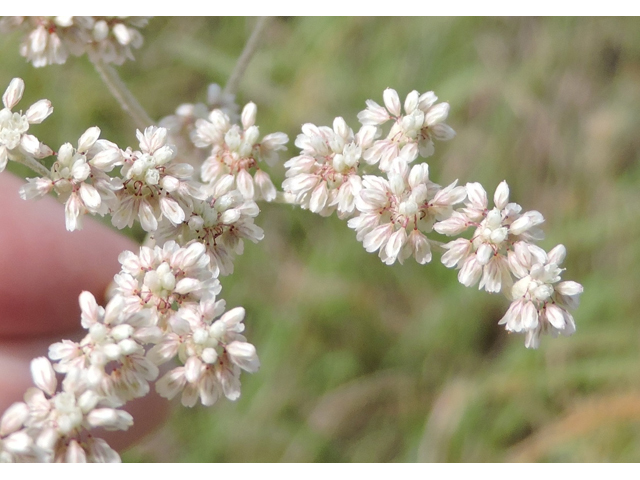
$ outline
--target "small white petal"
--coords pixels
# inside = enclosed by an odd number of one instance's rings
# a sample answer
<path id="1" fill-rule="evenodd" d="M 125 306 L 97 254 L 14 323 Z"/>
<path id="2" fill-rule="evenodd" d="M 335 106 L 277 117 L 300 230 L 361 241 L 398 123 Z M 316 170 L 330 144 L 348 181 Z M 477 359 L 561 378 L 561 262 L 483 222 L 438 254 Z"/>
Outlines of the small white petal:
<path id="1" fill-rule="evenodd" d="M 32 124 L 39 124 L 49 116 L 53 112 L 53 108 L 49 100 L 40 100 L 29 108 L 25 114 L 29 123 Z"/>
<path id="2" fill-rule="evenodd" d="M 50 396 L 53 396 L 57 387 L 57 380 L 51 362 L 45 357 L 39 357 L 31 360 L 31 372 L 33 379 L 35 385 Z"/>

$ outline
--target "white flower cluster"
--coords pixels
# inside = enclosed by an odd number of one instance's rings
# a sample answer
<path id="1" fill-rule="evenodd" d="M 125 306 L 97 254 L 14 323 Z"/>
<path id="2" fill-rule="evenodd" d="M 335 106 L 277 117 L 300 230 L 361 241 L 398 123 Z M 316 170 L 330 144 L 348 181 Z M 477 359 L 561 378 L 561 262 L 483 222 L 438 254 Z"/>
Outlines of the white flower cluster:
<path id="1" fill-rule="evenodd" d="M 0 462 L 120 462 L 120 457 L 105 441 L 88 433 L 91 429 L 99 427 L 109 430 L 126 430 L 134 423 L 130 414 L 122 410 L 104 405 L 101 396 L 87 385 L 82 371 L 76 369 L 67 374 L 62 383 L 62 390 L 58 391 L 58 383 L 52 363 L 46 357 L 38 357 L 31 362 L 31 372 L 35 386 L 25 392 L 24 401 L 15 403 L 6 410 L 0 421 Z"/>
<path id="2" fill-rule="evenodd" d="M 457 269 L 460 283 L 507 296 L 512 303 L 500 322 L 510 332 L 524 333 L 526 347 L 537 348 L 542 334 L 571 335 L 576 329 L 571 311 L 578 306 L 582 285 L 561 279 L 565 249 L 561 244 L 547 253 L 534 243 L 542 239 L 543 215 L 509 202 L 509 188 L 504 181 L 497 187 L 490 209 L 486 191 L 479 183 L 438 185 L 430 179 L 428 164 L 415 161 L 434 154 L 434 140 L 451 140 L 456 134 L 446 123 L 450 105 L 438 102 L 433 92 L 410 92 L 402 106 L 396 90 L 388 89 L 383 93 L 384 107 L 370 100 L 358 117 L 362 125 L 356 134 L 340 116 L 328 127 L 305 124 L 295 143 L 302 152 L 285 163 L 287 170 L 280 197 L 262 164 L 274 165 L 289 139 L 283 132 L 260 137 L 255 103 L 246 104 L 236 124 L 234 99 L 224 95 L 218 86 L 210 88 L 210 113 L 204 105 L 185 105 L 164 122 L 178 133 L 187 133 L 195 148 L 207 153 L 200 166 L 196 157 L 184 160 L 169 140 L 168 128 L 152 126 L 136 133 L 140 149 L 122 148 L 100 137 L 99 127 L 88 128 L 75 145 L 63 143 L 50 170 L 40 160 L 55 153 L 28 132 L 30 125 L 40 123 L 53 112 L 48 100 L 37 101 L 25 114 L 12 112 L 25 90 L 21 79 L 13 79 L 3 96 L 4 110 L 0 111 L 0 172 L 10 160 L 28 165 L 41 176 L 29 179 L 19 192 L 25 200 L 55 192 L 64 203 L 67 230 L 81 229 L 84 214 L 110 215 L 113 225 L 121 229 L 139 223 L 148 234 L 147 243 L 138 253 L 123 251 L 109 302 L 102 308 L 90 292 L 80 294 L 81 324 L 88 334 L 79 342 L 64 340 L 51 345 L 47 356 L 32 361 L 33 387 L 0 418 L 0 461 L 120 461 L 117 453 L 89 431 L 96 427 L 124 431 L 134 422 L 119 406 L 148 394 L 154 381 L 157 393 L 169 399 L 180 394 L 184 406 L 211 405 L 223 396 L 233 401 L 240 396 L 240 371 L 256 372 L 260 366 L 255 347 L 243 337 L 245 309 L 239 307 L 226 311 L 218 276 L 232 273 L 234 256 L 243 253 L 245 239 L 257 243 L 265 234 L 254 222 L 260 210 L 256 201 L 282 199 L 324 216 L 335 213 L 351 227 L 367 252 L 375 252 L 387 266 L 413 257 L 420 264 L 430 263 L 434 251 L 443 250 L 442 264 Z M 130 55 L 129 46 L 137 45 L 137 30 L 146 20 L 109 19 L 98 17 L 5 17 L 3 23 L 36 23 L 24 54 L 37 65 L 63 61 L 68 52 L 79 52 L 79 44 L 91 55 L 117 62 Z M 160 377 L 159 366 L 174 360 L 180 364 Z M 457 236 L 469 231 L 468 235 L 443 244 L 434 235 Z M 65 376 L 60 385 L 55 374 Z"/>
<path id="3" fill-rule="evenodd" d="M 0 424 L 0 461 L 117 461 L 120 457 L 103 441 L 88 433 L 91 428 L 126 429 L 132 424 L 131 416 L 117 408 L 130 400 L 147 395 L 154 381 L 159 394 L 170 399 L 181 392 L 184 405 L 213 404 L 221 395 L 235 401 L 240 395 L 240 371 L 256 372 L 260 365 L 255 349 L 243 335 L 244 308 L 236 308 L 225 313 L 225 302 L 217 297 L 221 290 L 218 275 L 233 272 L 233 255 L 242 253 L 244 238 L 256 242 L 263 238 L 263 230 L 253 223 L 260 210 L 254 199 L 241 190 L 231 174 L 207 185 L 196 180 L 193 166 L 178 161 L 176 148 L 167 144 L 168 130 L 152 126 L 137 134 L 140 149 L 122 148 L 101 138 L 98 127 L 88 128 L 75 145 L 62 144 L 50 171 L 35 158 L 54 154 L 28 133 L 29 123 L 38 123 L 52 112 L 48 101 L 40 101 L 24 115 L 10 112 L 25 90 L 22 80 L 14 78 L 3 98 L 7 113 L 15 119 L 2 125 L 4 159 L 22 162 L 47 175 L 29 179 L 20 192 L 23 199 L 37 198 L 54 191 L 64 203 L 67 230 L 79 230 L 84 214 L 109 214 L 115 227 L 124 228 L 138 222 L 149 234 L 149 246 L 141 246 L 139 254 L 124 251 L 119 258 L 123 269 L 115 276 L 111 300 L 102 308 L 89 291 L 80 294 L 81 324 L 88 332 L 80 342 L 64 340 L 50 346 L 48 359 L 35 359 L 32 370 L 36 388 L 28 391 L 24 401 L 16 404 L 5 413 Z M 273 160 L 283 141 L 279 134 L 253 144 L 244 161 Z M 231 125 L 228 129 L 241 135 L 258 130 L 249 114 L 244 114 L 245 132 Z M 175 359 L 181 363 L 158 380 L 160 365 Z M 59 392 L 55 372 L 65 376 Z"/>
<path id="4" fill-rule="evenodd" d="M 8 160 L 18 160 L 22 157 L 27 156 L 34 159 L 41 159 L 53 154 L 52 150 L 41 142 L 34 136 L 28 133 L 31 124 L 40 124 L 53 112 L 53 108 L 49 100 L 39 100 L 24 113 L 11 111 L 22 98 L 24 91 L 24 81 L 19 78 L 14 78 L 10 83 L 2 98 L 4 107 L 0 112 L 0 172 L 4 171 Z"/>
<path id="5" fill-rule="evenodd" d="M 278 160 L 278 152 L 286 149 L 288 138 L 286 134 L 279 132 L 266 135 L 260 140 L 259 128 L 255 124 L 257 109 L 255 103 L 248 103 L 242 110 L 241 125 L 235 124 L 223 110 L 214 109 L 206 119 L 196 119 L 192 140 L 197 148 L 211 148 L 209 156 L 202 165 L 202 180 L 208 183 L 210 190 L 225 189 L 228 183 L 239 190 L 246 200 L 260 200 L 273 201 L 276 196 L 276 190 L 268 174 L 258 166 L 263 162 L 272 167 Z"/>
<path id="6" fill-rule="evenodd" d="M 105 140 L 99 140 L 100 131 L 99 127 L 91 127 L 80 138 L 76 149 L 69 142 L 61 146 L 57 155 L 57 161 L 53 164 L 49 178 L 38 177 L 31 179 L 21 188 L 20 193 L 23 199 L 30 199 L 45 195 L 54 190 L 65 203 L 66 228 L 70 231 L 82 229 L 82 216 L 87 213 L 104 215 L 116 207 L 117 201 L 115 192 L 122 188 L 122 182 L 107 175 L 114 165 L 122 161 L 120 151 L 116 145 Z"/>
<path id="7" fill-rule="evenodd" d="M 70 54 L 77 56 L 87 53 L 92 60 L 121 65 L 127 59 L 133 60 L 131 48 L 139 48 L 144 41 L 138 29 L 146 26 L 150 17 L 101 17 L 79 16 L 43 16 L 39 17 L 1 17 L 0 22 L 0 29 L 7 30 L 19 29 L 29 31 L 20 48 L 20 54 L 36 67 L 41 67 L 54 64 L 64 64 Z"/>
<path id="8" fill-rule="evenodd" d="M 120 456 L 105 443 L 88 432 L 97 427 L 115 430 L 126 430 L 133 422 L 131 416 L 118 408 L 129 400 L 147 395 L 153 381 L 159 394 L 170 399 L 182 391 L 182 404 L 194 407 L 199 397 L 203 405 L 212 405 L 222 394 L 233 401 L 240 396 L 240 370 L 255 372 L 260 366 L 255 347 L 242 336 L 244 311 L 240 306 L 225 313 L 225 302 L 216 298 L 221 289 L 203 244 L 194 242 L 184 248 L 171 241 L 161 247 L 141 247 L 139 255 L 126 251 L 120 255 L 122 270 L 115 278 L 116 287 L 112 298 L 103 309 L 90 292 L 80 294 L 81 324 L 88 334 L 79 342 L 64 340 L 49 346 L 49 357 L 54 363 L 43 357 L 31 362 L 35 387 L 26 392 L 24 402 L 15 403 L 5 412 L 0 424 L 0 461 L 118 461 Z M 182 363 L 159 379 L 159 366 L 176 358 Z M 62 391 L 58 391 L 56 372 L 63 374 Z"/>
<path id="9" fill-rule="evenodd" d="M 433 91 L 421 94 L 416 91 L 407 94 L 403 108 L 396 90 L 388 89 L 383 92 L 384 107 L 371 100 L 366 101 L 367 108 L 357 116 L 363 126 L 356 135 L 341 117 L 335 118 L 333 128 L 305 124 L 295 143 L 302 153 L 284 164 L 288 168 L 282 189 L 294 198 L 294 203 L 321 215 L 329 215 L 337 210 L 339 218 L 350 218 L 347 225 L 356 231 L 356 237 L 368 252 L 376 252 L 385 264 L 401 263 L 413 256 L 420 265 L 431 262 L 433 247 L 446 249 L 441 261 L 448 267 L 458 267 L 458 280 L 467 287 L 479 284 L 479 288 L 492 293 L 501 292 L 514 302 L 501 322 L 509 331 L 526 333 L 526 347 L 538 347 L 540 333 L 571 334 L 576 329 L 569 310 L 577 307 L 582 287 L 574 282 L 560 282 L 561 269 L 557 268 L 564 255 L 564 247 L 558 246 L 548 255 L 533 243 L 543 238 L 539 225 L 545 220 L 538 211 L 523 212 L 519 205 L 509 202 L 509 190 L 505 181 L 500 184 L 494 196 L 494 208 L 489 209 L 486 191 L 478 182 L 458 187 L 457 180 L 444 187 L 430 181 L 428 163 L 411 164 L 420 156 L 426 158 L 434 154 L 434 140 L 451 140 L 456 134 L 445 122 L 449 112 L 448 103 L 438 103 Z M 450 236 L 459 235 L 471 228 L 475 229 L 471 239 L 459 238 L 444 245 L 433 237 L 433 233 Z M 366 174 L 371 167 L 376 165 L 382 175 Z M 391 126 L 385 136 L 381 127 L 391 121 Z"/>
<path id="10" fill-rule="evenodd" d="M 211 111 L 216 109 L 221 110 L 234 123 L 239 120 L 239 107 L 235 101 L 235 95 L 223 92 L 219 84 L 209 84 L 207 91 L 207 104 L 202 103 L 192 104 L 182 104 L 178 106 L 174 113 L 160 120 L 159 126 L 167 128 L 172 141 L 182 153 L 186 154 L 192 165 L 200 167 L 208 155 L 206 150 L 195 147 L 191 139 L 195 128 L 195 122 L 199 119 L 207 120 Z"/>

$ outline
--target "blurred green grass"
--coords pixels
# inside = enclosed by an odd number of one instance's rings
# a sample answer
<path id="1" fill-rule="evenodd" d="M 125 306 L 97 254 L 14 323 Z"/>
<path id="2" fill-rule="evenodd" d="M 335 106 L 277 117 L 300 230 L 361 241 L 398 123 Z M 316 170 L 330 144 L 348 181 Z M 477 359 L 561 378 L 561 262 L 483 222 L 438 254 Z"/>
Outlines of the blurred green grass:
<path id="1" fill-rule="evenodd" d="M 542 212 L 546 219 L 544 249 L 562 243 L 567 247 L 566 276 L 585 285 L 582 304 L 575 314 L 578 330 L 572 338 L 544 339 L 539 351 L 525 350 L 522 336 L 509 335 L 496 324 L 507 307 L 507 300 L 458 285 L 455 273 L 438 264 L 384 266 L 374 254 L 367 254 L 344 222 L 281 205 L 265 205 L 257 221 L 267 233 L 261 245 L 248 244 L 231 277 L 224 278 L 222 295 L 230 306 L 243 305 L 247 311 L 247 337 L 257 346 L 263 366 L 256 375 L 243 374 L 243 395 L 237 403 L 223 401 L 211 408 L 176 409 L 172 419 L 154 438 L 125 454 L 126 461 L 640 461 L 640 241 L 640 109 L 640 20 L 628 18 L 274 18 L 240 88 L 239 102 L 256 101 L 261 132 L 285 131 L 292 141 L 305 121 L 327 126 L 339 115 L 355 128 L 366 98 L 380 102 L 384 88 L 394 87 L 403 98 L 410 90 L 433 91 L 452 106 L 448 123 L 459 133 L 453 141 L 439 145 L 429 162 L 433 179 L 439 183 L 480 181 L 490 193 L 505 178 L 511 187 L 511 200 Z M 144 29 L 145 45 L 118 71 L 154 119 L 169 115 L 179 103 L 203 101 L 209 82 L 224 84 L 250 32 L 251 18 L 156 18 Z M 18 54 L 19 35 L 0 37 L 1 85 L 20 75 L 27 82 L 24 104 L 46 97 L 54 103 L 55 114 L 34 131 L 52 147 L 77 139 L 88 126 L 100 125 L 104 137 L 123 145 L 135 145 L 135 129 L 106 91 L 87 60 L 73 58 L 65 65 L 33 70 Z M 281 165 L 270 172 L 281 182 L 284 170 Z M 298 154 L 291 141 L 288 156 Z"/>

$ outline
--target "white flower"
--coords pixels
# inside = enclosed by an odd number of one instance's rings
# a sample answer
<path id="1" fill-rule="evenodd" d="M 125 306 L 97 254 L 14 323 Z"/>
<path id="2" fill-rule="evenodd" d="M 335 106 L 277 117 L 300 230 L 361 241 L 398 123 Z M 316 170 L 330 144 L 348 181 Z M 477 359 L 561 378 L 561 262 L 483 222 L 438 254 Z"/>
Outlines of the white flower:
<path id="1" fill-rule="evenodd" d="M 356 136 L 342 118 L 338 117 L 334 120 L 333 129 L 326 127 L 318 127 L 312 124 L 303 125 L 302 134 L 297 137 L 296 144 L 302 151 L 300 156 L 291 159 L 285 163 L 287 179 L 283 183 L 284 191 L 295 195 L 295 203 L 315 213 L 327 216 L 337 209 L 340 217 L 343 218 L 355 212 L 355 200 L 362 187 L 362 182 L 358 172 L 363 150 L 370 146 L 375 134 L 375 126 L 363 127 Z"/>
<path id="2" fill-rule="evenodd" d="M 242 321 L 246 312 L 239 306 L 223 314 L 225 305 L 224 301 L 211 298 L 201 301 L 199 305 L 183 308 L 170 323 L 173 333 L 165 337 L 164 341 L 152 348 L 148 356 L 159 364 L 165 363 L 177 354 L 184 366 L 175 368 L 164 375 L 155 385 L 159 395 L 170 399 L 182 392 L 182 405 L 193 406 L 199 398 L 203 405 L 212 405 L 222 394 L 231 400 L 236 400 L 240 394 L 240 386 L 239 377 L 241 369 L 250 372 L 256 372 L 260 365 L 255 348 L 240 334 L 244 329 Z M 222 314 L 219 320 L 214 319 Z"/>
<path id="3" fill-rule="evenodd" d="M 24 81 L 19 78 L 13 78 L 2 97 L 4 107 L 0 112 L 0 173 L 4 170 L 8 161 L 17 156 L 25 155 L 36 159 L 40 159 L 53 154 L 52 150 L 41 142 L 34 136 L 27 133 L 31 124 L 39 124 L 53 112 L 53 108 L 48 100 L 41 100 L 32 105 L 25 113 L 19 112 L 12 112 L 12 110 L 21 99 L 24 91 Z"/>
<path id="4" fill-rule="evenodd" d="M 126 59 L 133 59 L 131 48 L 139 48 L 142 44 L 142 37 L 137 29 L 145 26 L 150 17 L 95 17 L 83 16 L 65 17 L 41 16 L 39 17 L 5 17 L 4 27 L 30 30 L 20 49 L 20 53 L 36 67 L 40 67 L 53 64 L 64 64 L 70 53 L 77 56 L 87 53 L 95 61 L 102 61 L 108 63 L 122 64 Z"/>
<path id="5" fill-rule="evenodd" d="M 137 217 L 144 231 L 151 232 L 157 230 L 159 221 L 165 218 L 174 225 L 179 225 L 190 214 L 194 199 L 204 199 L 206 195 L 192 179 L 193 167 L 183 163 L 171 163 L 177 153 L 174 147 L 166 144 L 168 131 L 151 125 L 143 132 L 137 131 L 137 137 L 140 143 L 140 151 L 126 150 L 123 154 L 124 165 L 121 171 L 124 187 L 117 192 L 119 204 L 112 217 L 112 223 L 118 228 L 131 227 Z"/>
<path id="6" fill-rule="evenodd" d="M 260 169 L 259 162 L 264 162 L 273 167 L 278 160 L 278 152 L 286 149 L 288 138 L 285 134 L 280 132 L 267 135 L 260 141 L 259 128 L 255 125 L 257 106 L 251 102 L 244 106 L 241 117 L 241 125 L 233 124 L 227 113 L 218 109 L 213 110 L 207 120 L 200 119 L 196 121 L 192 138 L 197 148 L 211 148 L 211 154 L 202 165 L 202 181 L 209 183 L 211 192 L 215 192 L 218 183 L 231 176 L 234 185 L 242 194 L 246 200 L 261 200 L 272 201 L 275 197 L 275 190 L 267 173 Z M 260 185 L 256 187 L 258 172 L 262 172 L 259 179 Z M 253 178 L 249 171 L 255 172 Z"/>
<path id="7" fill-rule="evenodd" d="M 524 274 L 512 287 L 511 294 L 513 301 L 504 317 L 499 322 L 509 331 L 526 333 L 525 345 L 529 348 L 538 348 L 541 334 L 548 333 L 555 337 L 559 334 L 570 335 L 575 332 L 575 322 L 569 310 L 577 308 L 584 287 L 573 281 L 560 282 L 563 269 L 559 268 L 566 254 L 565 246 L 559 245 L 548 253 L 531 245 L 521 244 L 510 261 L 518 264 L 515 270 Z"/>
<path id="8" fill-rule="evenodd" d="M 507 259 L 516 242 L 542 239 L 542 231 L 536 227 L 545 220 L 538 211 L 532 211 L 521 214 L 521 207 L 514 203 L 509 203 L 509 187 L 504 180 L 499 184 L 494 195 L 494 208 L 489 211 L 486 190 L 478 183 L 467 183 L 467 200 L 465 207 L 454 213 L 448 218 L 435 224 L 434 228 L 437 232 L 447 235 L 458 235 L 470 227 L 476 228 L 471 240 L 457 239 L 443 246 L 448 250 L 442 257 L 442 262 L 449 268 L 457 266 L 460 270 L 458 276 L 459 282 L 466 286 L 472 286 L 479 282 L 479 288 L 492 293 L 509 291 L 513 283 L 511 272 L 516 273 Z"/>
<path id="9" fill-rule="evenodd" d="M 425 158 L 431 156 L 434 152 L 433 139 L 444 141 L 449 140 L 455 136 L 454 130 L 444 123 L 448 115 L 449 109 L 448 103 L 435 104 L 437 98 L 431 91 L 421 95 L 415 90 L 408 94 L 404 103 L 405 116 L 401 114 L 401 106 L 399 97 L 396 91 L 392 89 L 386 89 L 383 94 L 385 108 L 371 100 L 367 100 L 367 109 L 359 113 L 358 118 L 363 125 L 380 127 L 389 120 L 394 120 L 393 124 L 385 139 L 375 141 L 372 146 L 362 153 L 364 160 L 370 164 L 379 164 L 379 168 L 383 171 L 389 171 L 393 160 L 398 157 L 402 157 L 407 163 L 411 163 L 417 158 L 418 154 Z"/>
<path id="10" fill-rule="evenodd" d="M 219 181 L 217 187 L 216 196 L 207 201 L 194 201 L 191 215 L 182 223 L 176 226 L 166 222 L 162 223 L 155 235 L 156 240 L 160 245 L 169 240 L 175 240 L 184 243 L 194 240 L 204 245 L 211 258 L 211 264 L 215 275 L 227 275 L 233 273 L 233 257 L 237 254 L 242 254 L 244 247 L 244 240 L 249 240 L 256 243 L 264 238 L 264 231 L 254 223 L 254 218 L 259 214 L 259 208 L 255 202 L 246 200 L 239 190 L 230 189 L 235 180 L 229 175 Z"/>
<path id="11" fill-rule="evenodd" d="M 49 358 L 59 361 L 54 367 L 57 372 L 66 373 L 77 370 L 82 372 L 84 380 L 88 386 L 109 400 L 112 405 L 119 405 L 129 400 L 143 396 L 149 391 L 148 382 L 156 379 L 158 375 L 157 367 L 145 358 L 145 351 L 143 346 L 147 343 L 154 343 L 160 340 L 162 332 L 154 323 L 147 311 L 130 313 L 126 311 L 126 303 L 122 296 L 116 295 L 105 308 L 98 306 L 93 295 L 88 292 L 83 292 L 79 299 L 82 315 L 82 325 L 89 333 L 78 344 L 67 340 L 52 344 L 49 349 Z"/>
<path id="12" fill-rule="evenodd" d="M 100 427 L 110 430 L 127 430 L 133 423 L 131 415 L 124 411 L 100 406 L 101 397 L 95 391 L 88 389 L 82 371 L 75 369 L 68 372 L 62 384 L 62 391 L 50 390 L 58 384 L 47 372 L 53 372 L 52 366 L 46 358 L 41 357 L 32 361 L 32 371 L 37 388 L 31 388 L 25 393 L 24 402 L 13 406 L 13 412 L 19 411 L 20 420 L 15 422 L 13 429 L 22 424 L 31 440 L 23 439 L 23 449 L 31 449 L 31 454 L 37 454 L 45 461 L 120 461 L 117 453 L 108 447 L 107 443 L 88 434 L 89 430 Z M 46 376 L 53 380 L 43 380 Z"/>
<path id="13" fill-rule="evenodd" d="M 140 254 L 136 255 L 128 251 L 122 253 L 119 257 L 123 270 L 113 279 L 117 285 L 115 293 L 122 297 L 124 312 L 131 314 L 145 311 L 150 317 L 150 323 L 166 331 L 169 319 L 174 313 L 174 309 L 197 303 L 203 298 L 214 296 L 220 291 L 220 284 L 210 264 L 210 258 L 203 243 L 193 242 L 184 249 L 173 241 L 167 241 L 162 248 L 158 246 L 151 248 L 144 246 L 140 248 Z"/>
<path id="14" fill-rule="evenodd" d="M 431 232 L 436 221 L 445 219 L 452 213 L 454 205 L 463 201 L 466 195 L 465 188 L 456 186 L 456 181 L 443 189 L 429 180 L 427 163 L 415 165 L 410 169 L 403 159 L 398 158 L 394 161 L 388 174 L 388 180 L 370 175 L 363 176 L 363 187 L 356 199 L 356 207 L 360 215 L 348 221 L 349 227 L 356 230 L 358 239 L 368 252 L 378 251 L 382 261 L 391 266 L 397 259 L 401 263 L 412 255 L 420 263 L 428 263 L 431 259 L 430 241 L 425 235 Z"/>

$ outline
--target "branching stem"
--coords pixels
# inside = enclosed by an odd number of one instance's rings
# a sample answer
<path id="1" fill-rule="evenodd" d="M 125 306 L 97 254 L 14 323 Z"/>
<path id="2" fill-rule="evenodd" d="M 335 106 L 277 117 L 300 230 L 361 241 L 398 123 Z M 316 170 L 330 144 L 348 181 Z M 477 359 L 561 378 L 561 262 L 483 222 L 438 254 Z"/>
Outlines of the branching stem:
<path id="1" fill-rule="evenodd" d="M 223 94 L 235 94 L 238 88 L 243 75 L 250 62 L 250 61 L 258 46 L 260 38 L 269 20 L 269 17 L 258 17 L 251 35 L 246 44 L 223 91 Z"/>
<path id="2" fill-rule="evenodd" d="M 118 102 L 123 110 L 131 117 L 135 125 L 138 129 L 143 130 L 147 127 L 156 124 L 150 117 L 121 79 L 115 69 L 99 60 L 92 61 L 96 70 L 111 93 Z"/>

